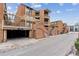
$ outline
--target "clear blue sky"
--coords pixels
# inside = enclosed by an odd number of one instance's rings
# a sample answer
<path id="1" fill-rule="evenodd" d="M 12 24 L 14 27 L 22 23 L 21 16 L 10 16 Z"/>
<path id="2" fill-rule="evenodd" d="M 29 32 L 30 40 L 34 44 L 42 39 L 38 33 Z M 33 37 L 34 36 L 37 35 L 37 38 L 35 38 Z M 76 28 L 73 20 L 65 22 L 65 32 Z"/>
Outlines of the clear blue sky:
<path id="1" fill-rule="evenodd" d="M 49 14 L 50 16 L 51 21 L 62 20 L 62 21 L 67 23 L 68 25 L 72 25 L 78 22 L 79 22 L 79 4 L 73 3 L 74 4 L 70 3 L 25 3 L 25 5 L 27 5 L 35 9 L 44 9 L 42 8 L 48 9 L 52 12 Z M 11 3 L 8 3 L 7 6 L 8 11 L 11 12 L 16 12 L 16 10 L 18 6 L 20 3 L 13 3 L 15 4 Z"/>

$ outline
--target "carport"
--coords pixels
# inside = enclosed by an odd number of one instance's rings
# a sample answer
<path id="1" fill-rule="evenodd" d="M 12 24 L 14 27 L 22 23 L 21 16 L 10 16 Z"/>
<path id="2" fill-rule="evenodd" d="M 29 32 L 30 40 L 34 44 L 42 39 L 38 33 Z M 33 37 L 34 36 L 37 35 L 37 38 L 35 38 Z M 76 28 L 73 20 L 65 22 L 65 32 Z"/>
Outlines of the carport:
<path id="1" fill-rule="evenodd" d="M 7 30 L 7 39 L 11 39 L 18 38 L 29 38 L 29 30 Z"/>

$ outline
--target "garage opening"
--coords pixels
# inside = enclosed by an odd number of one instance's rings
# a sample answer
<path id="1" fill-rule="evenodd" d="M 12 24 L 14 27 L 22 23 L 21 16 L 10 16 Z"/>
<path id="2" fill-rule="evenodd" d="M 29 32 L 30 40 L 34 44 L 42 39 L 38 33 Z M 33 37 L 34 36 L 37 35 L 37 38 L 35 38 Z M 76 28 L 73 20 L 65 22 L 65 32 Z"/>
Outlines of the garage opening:
<path id="1" fill-rule="evenodd" d="M 29 30 L 7 30 L 7 39 L 11 39 L 18 38 L 29 38 Z"/>

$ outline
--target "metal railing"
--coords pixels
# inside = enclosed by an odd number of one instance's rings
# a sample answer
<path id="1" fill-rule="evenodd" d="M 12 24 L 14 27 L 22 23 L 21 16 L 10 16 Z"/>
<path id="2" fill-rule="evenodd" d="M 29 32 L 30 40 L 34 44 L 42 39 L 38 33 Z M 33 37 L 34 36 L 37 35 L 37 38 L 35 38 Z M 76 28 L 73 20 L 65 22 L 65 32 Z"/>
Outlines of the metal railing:
<path id="1" fill-rule="evenodd" d="M 13 28 L 15 27 L 15 28 L 27 28 L 27 27 L 31 29 L 32 28 L 32 23 L 35 19 L 34 17 L 31 17 L 31 16 L 22 16 L 22 17 L 21 16 L 17 16 L 13 14 L 7 13 L 7 17 L 9 18 L 1 21 L 2 24 L 0 24 L 2 26 L 3 29 L 4 27 L 13 27 Z M 16 25 L 18 23 L 18 25 Z M 16 20 L 17 20 L 17 23 Z M 23 24 L 23 25 L 22 24 Z M 22 26 L 21 25 L 22 25 Z"/>

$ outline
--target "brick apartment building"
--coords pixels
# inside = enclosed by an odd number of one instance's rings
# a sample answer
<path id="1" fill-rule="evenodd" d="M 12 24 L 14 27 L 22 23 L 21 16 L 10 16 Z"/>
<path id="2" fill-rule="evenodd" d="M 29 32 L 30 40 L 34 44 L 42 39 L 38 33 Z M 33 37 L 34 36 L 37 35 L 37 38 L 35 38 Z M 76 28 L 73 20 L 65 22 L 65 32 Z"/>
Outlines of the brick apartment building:
<path id="1" fill-rule="evenodd" d="M 55 35 L 68 32 L 67 27 L 66 29 L 67 25 L 62 22 L 62 21 L 50 22 L 49 12 L 51 12 L 47 9 L 35 10 L 32 8 L 23 4 L 20 4 L 17 9 L 17 11 L 15 15 L 7 12 L 7 8 L 5 3 L 0 3 L 0 42 L 3 42 L 7 40 L 7 39 L 16 38 L 24 37 L 31 38 L 43 38 L 50 35 Z"/>
<path id="2" fill-rule="evenodd" d="M 6 4 L 2 3 L 0 3 L 0 42 L 6 41 L 8 38 L 25 37 L 32 38 L 42 38 L 48 36 L 49 26 L 50 22 L 48 14 L 49 14 L 49 11 L 46 9 L 44 9 L 37 11 L 32 8 L 29 7 L 23 4 L 20 4 L 18 7 L 16 15 L 8 13 L 7 12 Z M 14 22 L 11 21 L 14 20 Z"/>
<path id="3" fill-rule="evenodd" d="M 58 21 L 51 22 L 51 26 L 50 35 L 54 35 L 63 34 L 69 32 L 69 29 L 66 23 L 64 23 L 60 20 Z"/>
<path id="4" fill-rule="evenodd" d="M 42 9 L 38 11 L 31 8 L 23 4 L 22 4 L 18 7 L 17 14 L 15 15 L 19 16 L 23 16 L 27 17 L 28 15 L 28 19 L 25 20 L 29 20 L 29 17 L 33 22 L 31 22 L 32 28 L 33 29 L 27 31 L 29 31 L 29 37 L 38 38 L 42 38 L 48 35 L 49 29 L 50 29 L 49 26 L 50 22 L 48 14 L 49 14 L 49 10 L 45 9 Z M 16 24 L 20 23 L 20 20 L 15 21 L 19 23 Z M 33 21 L 33 20 L 34 20 L 35 21 Z M 22 21 L 21 20 L 21 22 L 22 22 Z M 24 24 L 24 23 L 23 22 L 23 24 Z"/>

